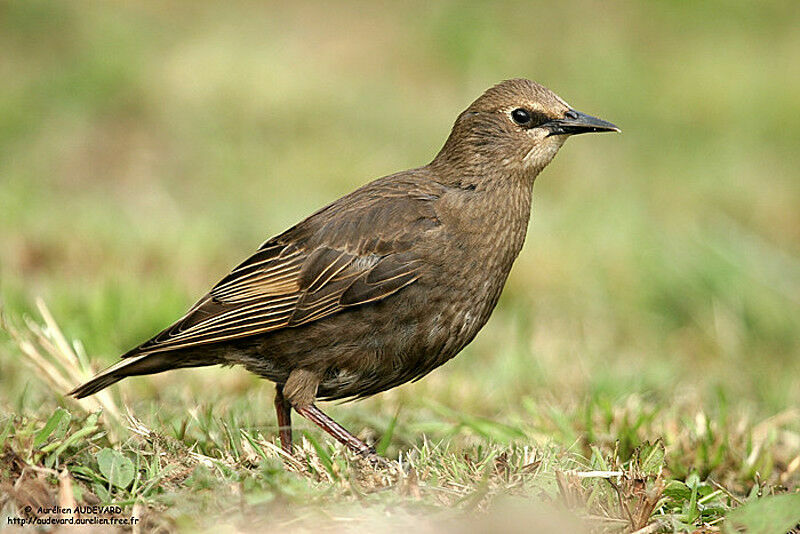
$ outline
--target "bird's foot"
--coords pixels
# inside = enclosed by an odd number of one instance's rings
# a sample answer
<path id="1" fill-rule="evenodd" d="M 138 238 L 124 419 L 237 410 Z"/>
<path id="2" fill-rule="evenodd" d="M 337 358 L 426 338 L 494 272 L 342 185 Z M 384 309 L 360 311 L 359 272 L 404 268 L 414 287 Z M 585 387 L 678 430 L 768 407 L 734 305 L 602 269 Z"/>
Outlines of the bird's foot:
<path id="1" fill-rule="evenodd" d="M 369 463 L 372 468 L 377 469 L 391 469 L 396 467 L 396 463 L 376 453 L 374 449 L 370 447 L 370 450 L 365 454 L 361 454 L 360 456 Z"/>

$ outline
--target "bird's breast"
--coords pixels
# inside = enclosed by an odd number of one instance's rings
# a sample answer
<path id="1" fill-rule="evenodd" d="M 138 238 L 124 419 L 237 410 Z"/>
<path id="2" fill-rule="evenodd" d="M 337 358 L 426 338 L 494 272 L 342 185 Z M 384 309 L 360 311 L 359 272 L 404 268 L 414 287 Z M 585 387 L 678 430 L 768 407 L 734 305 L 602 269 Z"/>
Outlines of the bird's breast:
<path id="1" fill-rule="evenodd" d="M 425 264 L 417 280 L 392 297 L 351 311 L 329 321 L 307 327 L 321 342 L 331 344 L 328 350 L 309 353 L 306 365 L 318 365 L 324 368 L 324 379 L 320 387 L 320 396 L 333 399 L 373 394 L 423 376 L 452 358 L 472 340 L 488 319 L 498 300 L 514 260 L 522 247 L 529 217 L 530 201 L 529 193 L 521 195 L 507 194 L 501 198 L 466 194 L 443 200 L 436 214 L 440 224 L 417 240 L 413 246 L 418 259 Z M 294 340 L 292 350 L 301 352 Z"/>
<path id="2" fill-rule="evenodd" d="M 498 300 L 511 268 L 523 245 L 530 215 L 530 188 L 509 188 L 506 190 L 462 195 L 451 201 L 442 211 L 443 232 L 439 235 L 429 280 L 423 282 L 431 285 L 430 292 L 442 296 L 441 301 L 431 303 L 430 309 L 435 310 L 439 320 L 428 335 L 434 345 L 438 336 L 447 337 L 444 350 L 457 352 L 473 338 L 488 319 Z"/>

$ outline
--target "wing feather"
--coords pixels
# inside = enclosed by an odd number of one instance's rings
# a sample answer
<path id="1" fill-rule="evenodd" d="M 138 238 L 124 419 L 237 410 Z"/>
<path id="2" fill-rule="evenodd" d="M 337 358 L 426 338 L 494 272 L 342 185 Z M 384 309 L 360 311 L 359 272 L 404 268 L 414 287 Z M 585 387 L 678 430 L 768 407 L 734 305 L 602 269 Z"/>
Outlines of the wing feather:
<path id="1" fill-rule="evenodd" d="M 342 294 L 339 301 L 342 306 L 347 307 L 369 303 L 385 298 L 417 280 L 419 275 L 420 262 L 401 258 L 396 256 L 386 256 L 377 265 L 354 280 Z"/>
<path id="2" fill-rule="evenodd" d="M 387 298 L 420 278 L 422 263 L 415 255 L 413 244 L 426 232 L 440 225 L 431 203 L 439 197 L 434 192 L 404 191 L 399 187 L 377 193 L 365 187 L 316 213 L 295 227 L 265 243 L 256 253 L 236 267 L 225 277 L 179 321 L 123 357 L 128 357 L 147 352 L 159 352 L 265 334 L 282 328 L 295 327 L 319 320 L 346 309 Z"/>
<path id="3" fill-rule="evenodd" d="M 171 327 L 140 347 L 141 351 L 163 351 L 263 334 L 282 328 L 299 326 L 325 317 L 346 308 L 385 298 L 416 280 L 419 262 L 403 260 L 390 255 L 382 257 L 371 255 L 365 257 L 321 246 L 308 254 L 295 251 L 285 255 L 276 255 L 270 261 L 257 254 L 252 257 L 260 264 L 256 271 L 244 266 L 229 275 L 219 284 L 183 318 Z"/>

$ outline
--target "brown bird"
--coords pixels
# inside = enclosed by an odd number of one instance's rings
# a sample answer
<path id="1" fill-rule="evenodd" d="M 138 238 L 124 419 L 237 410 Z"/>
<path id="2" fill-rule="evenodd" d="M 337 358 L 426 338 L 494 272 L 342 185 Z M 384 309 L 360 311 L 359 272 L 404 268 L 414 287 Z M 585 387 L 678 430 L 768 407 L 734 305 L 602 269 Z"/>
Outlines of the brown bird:
<path id="1" fill-rule="evenodd" d="M 128 376 L 151 374 L 178 368 L 237 364 L 276 383 L 275 403 L 282 447 L 291 453 L 291 409 L 308 418 L 354 452 L 375 458 L 374 450 L 323 413 L 315 401 L 365 397 L 420 378 L 456 355 L 473 339 L 492 313 L 513 263 L 523 244 L 530 214 L 532 187 L 535 179 L 571 134 L 620 131 L 615 125 L 577 111 L 545 87 L 525 79 L 513 79 L 490 88 L 459 115 L 441 151 L 428 165 L 377 179 L 339 199 L 267 242 L 223 279 L 176 323 L 122 356 L 121 361 L 70 393 L 78 398 L 89 396 Z"/>

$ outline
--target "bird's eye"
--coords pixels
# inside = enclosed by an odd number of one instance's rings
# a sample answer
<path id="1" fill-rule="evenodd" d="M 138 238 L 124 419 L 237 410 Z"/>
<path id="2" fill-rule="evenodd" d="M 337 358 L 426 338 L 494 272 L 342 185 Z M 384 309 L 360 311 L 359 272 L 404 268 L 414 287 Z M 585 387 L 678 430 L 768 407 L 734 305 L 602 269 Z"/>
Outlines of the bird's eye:
<path id="1" fill-rule="evenodd" d="M 521 108 L 516 108 L 511 113 L 512 120 L 519 125 L 526 126 L 530 124 L 532 119 L 531 114 L 528 110 Z"/>

